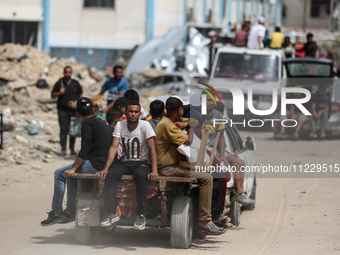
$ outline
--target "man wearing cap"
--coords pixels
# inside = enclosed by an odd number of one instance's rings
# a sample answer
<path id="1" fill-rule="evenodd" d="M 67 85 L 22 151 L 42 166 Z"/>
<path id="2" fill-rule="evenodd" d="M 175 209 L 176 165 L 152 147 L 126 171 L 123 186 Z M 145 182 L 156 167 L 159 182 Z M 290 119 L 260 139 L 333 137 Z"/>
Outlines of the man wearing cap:
<path id="1" fill-rule="evenodd" d="M 57 169 L 54 174 L 54 191 L 52 203 L 52 209 L 48 214 L 48 218 L 40 223 L 41 225 L 46 226 L 58 223 L 66 223 L 74 220 L 75 216 L 75 205 L 77 190 L 77 180 L 69 177 L 74 173 L 95 173 L 99 170 L 103 169 L 105 165 L 107 157 L 107 153 L 111 145 L 112 135 L 110 128 L 105 122 L 95 116 L 94 115 L 94 110 L 90 98 L 83 97 L 77 100 L 77 115 L 82 120 L 81 141 L 81 149 L 74 163 Z M 67 205 L 64 212 L 62 206 L 66 182 L 67 184 Z"/>
<path id="2" fill-rule="evenodd" d="M 209 74 L 211 71 L 212 67 L 216 51 L 216 48 L 215 50 L 214 46 L 218 40 L 216 32 L 213 30 L 208 33 L 208 36 L 211 41 L 208 45 L 209 51 Z"/>
<path id="3" fill-rule="evenodd" d="M 263 39 L 265 35 L 265 25 L 264 27 L 265 22 L 265 18 L 261 16 L 261 17 L 258 18 L 258 24 L 253 26 L 250 31 L 248 38 L 247 47 L 251 49 L 257 49 L 262 50 L 264 46 L 263 43 Z"/>
<path id="4" fill-rule="evenodd" d="M 213 179 L 210 174 L 191 170 L 178 165 L 179 155 L 177 147 L 183 144 L 190 145 L 192 141 L 192 127 L 196 127 L 198 124 L 198 120 L 189 120 L 183 121 L 181 118 L 183 114 L 183 103 L 177 98 L 171 97 L 167 99 L 166 104 L 167 115 L 163 117 L 156 127 L 155 131 L 156 135 L 156 139 L 157 159 L 160 175 L 169 176 L 176 176 L 197 178 L 199 185 L 199 211 L 198 224 L 203 232 L 206 234 L 217 235 L 223 234 L 227 229 L 219 228 L 212 222 L 211 209 L 212 195 Z M 182 131 L 183 128 L 188 128 L 188 132 L 187 134 Z"/>

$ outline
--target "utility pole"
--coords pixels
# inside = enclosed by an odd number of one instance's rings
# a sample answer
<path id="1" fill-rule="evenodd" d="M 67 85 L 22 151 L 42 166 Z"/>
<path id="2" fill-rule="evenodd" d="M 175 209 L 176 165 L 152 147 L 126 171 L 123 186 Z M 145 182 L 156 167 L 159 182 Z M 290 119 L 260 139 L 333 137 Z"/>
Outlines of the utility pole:
<path id="1" fill-rule="evenodd" d="M 307 11 L 307 0 L 304 0 L 303 5 L 304 10 L 303 11 L 303 22 L 302 24 L 303 32 L 306 32 L 306 27 Z"/>
<path id="2" fill-rule="evenodd" d="M 330 32 L 334 32 L 334 21 L 333 17 L 334 11 L 334 0 L 331 0 L 330 6 L 330 10 L 329 25 L 329 30 Z"/>

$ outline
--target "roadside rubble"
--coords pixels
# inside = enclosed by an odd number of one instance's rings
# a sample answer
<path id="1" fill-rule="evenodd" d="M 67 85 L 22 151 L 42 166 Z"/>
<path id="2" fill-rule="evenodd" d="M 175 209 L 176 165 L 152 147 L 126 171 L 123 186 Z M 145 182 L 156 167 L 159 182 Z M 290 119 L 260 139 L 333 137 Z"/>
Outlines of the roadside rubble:
<path id="1" fill-rule="evenodd" d="M 5 44 L 0 49 L 0 95 L 0 109 L 3 113 L 3 120 L 4 136 L 3 145 L 4 149 L 0 151 L 0 167 L 6 166 L 12 164 L 24 164 L 31 159 L 41 159 L 42 162 L 47 163 L 56 160 L 60 151 L 59 138 L 59 129 L 56 105 L 56 99 L 50 99 L 51 90 L 58 79 L 62 77 L 63 69 L 67 64 L 73 67 L 73 77 L 79 81 L 83 88 L 84 96 L 91 97 L 99 93 L 101 86 L 106 79 L 105 72 L 91 69 L 83 63 L 75 62 L 71 59 L 60 59 L 52 58 L 45 52 L 40 52 L 29 46 L 10 44 Z M 45 79 L 49 87 L 45 88 L 38 88 L 36 85 L 40 79 Z M 77 139 L 76 146 L 80 147 L 80 139 Z"/>
<path id="2" fill-rule="evenodd" d="M 25 164 L 32 159 L 38 159 L 42 162 L 41 166 L 32 166 L 34 170 L 44 169 L 44 165 L 56 160 L 60 152 L 59 135 L 59 129 L 56 105 L 57 99 L 51 99 L 50 95 L 52 88 L 58 79 L 62 77 L 63 69 L 66 65 L 72 66 L 73 72 L 73 78 L 77 79 L 83 88 L 83 95 L 91 98 L 97 95 L 106 78 L 105 72 L 90 68 L 83 63 L 75 62 L 74 59 L 60 59 L 52 58 L 45 52 L 40 52 L 29 46 L 6 44 L 0 47 L 0 110 L 3 114 L 3 125 L 4 131 L 3 150 L 0 150 L 0 168 L 13 164 Z M 150 91 L 149 95 L 140 95 L 140 102 L 147 115 L 149 109 L 150 99 L 163 95 L 156 91 Z M 144 79 L 151 77 L 164 72 L 163 70 L 148 70 L 138 75 Z M 44 78 L 49 86 L 40 88 L 37 86 L 37 82 Z M 99 105 L 106 106 L 106 94 Z M 80 149 L 80 137 L 76 141 L 76 150 Z"/>

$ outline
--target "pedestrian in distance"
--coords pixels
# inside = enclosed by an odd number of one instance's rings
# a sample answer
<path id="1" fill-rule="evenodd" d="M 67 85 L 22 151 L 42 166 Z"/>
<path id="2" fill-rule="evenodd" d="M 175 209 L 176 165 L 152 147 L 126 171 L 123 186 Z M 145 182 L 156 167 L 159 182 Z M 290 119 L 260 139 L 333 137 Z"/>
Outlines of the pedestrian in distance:
<path id="1" fill-rule="evenodd" d="M 66 153 L 67 137 L 69 132 L 70 122 L 72 116 L 76 116 L 76 109 L 72 108 L 69 104 L 70 101 L 73 102 L 82 97 L 83 91 L 81 86 L 78 81 L 71 78 L 72 74 L 72 68 L 69 66 L 65 66 L 63 72 L 64 77 L 58 80 L 54 86 L 51 94 L 51 98 L 58 98 L 57 104 L 58 114 L 58 118 L 60 129 L 60 135 L 61 155 L 66 157 Z M 71 155 L 77 155 L 74 149 L 76 136 L 70 136 L 69 147 L 70 147 Z"/>
<path id="2" fill-rule="evenodd" d="M 107 91 L 108 91 L 107 100 L 107 106 L 102 110 L 105 114 L 108 110 L 110 108 L 114 105 L 114 101 L 119 97 L 123 97 L 128 88 L 128 83 L 123 77 L 123 67 L 119 65 L 115 65 L 113 69 L 114 73 L 114 77 L 112 78 L 107 79 L 103 86 L 102 85 L 101 92 L 97 96 L 102 95 Z"/>
<path id="3" fill-rule="evenodd" d="M 276 26 L 275 31 L 271 36 L 270 39 L 270 48 L 275 49 L 281 49 L 284 40 L 284 36 L 281 32 L 281 28 Z"/>
<path id="4" fill-rule="evenodd" d="M 266 30 L 264 24 L 265 26 L 265 18 L 261 16 L 261 17 L 258 18 L 258 24 L 253 26 L 252 27 L 249 34 L 248 38 L 247 47 L 251 49 L 256 49 L 263 50 L 264 47 L 263 42 L 263 38 L 264 40 Z"/>

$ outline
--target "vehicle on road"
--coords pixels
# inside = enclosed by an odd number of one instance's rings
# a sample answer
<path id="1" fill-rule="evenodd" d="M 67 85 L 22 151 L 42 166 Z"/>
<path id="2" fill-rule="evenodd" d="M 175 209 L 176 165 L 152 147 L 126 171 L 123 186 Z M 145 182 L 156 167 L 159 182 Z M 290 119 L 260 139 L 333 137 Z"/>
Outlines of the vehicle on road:
<path id="1" fill-rule="evenodd" d="M 333 61 L 328 59 L 306 58 L 296 58 L 292 59 L 287 59 L 282 61 L 287 73 L 287 87 L 294 87 L 298 86 L 310 90 L 312 98 L 319 88 L 321 86 L 327 87 L 331 99 L 329 102 L 329 117 L 328 122 L 325 128 L 325 132 L 327 137 L 340 135 L 340 82 L 338 78 L 333 78 Z M 300 130 L 299 135 L 306 138 L 312 131 L 311 124 L 307 121 Z M 276 122 L 273 129 L 274 131 L 274 138 L 276 138 L 280 131 L 280 123 Z M 295 128 L 286 128 L 286 133 L 289 135 L 294 134 Z M 280 119 L 279 107 L 278 107 L 275 118 Z M 310 103 L 306 103 L 305 106 L 311 113 L 310 107 Z M 318 130 L 321 122 L 317 121 L 316 126 Z M 279 101 L 277 105 L 281 105 Z"/>
<path id="2" fill-rule="evenodd" d="M 164 73 L 148 79 L 143 82 L 135 87 L 140 95 L 149 94 L 151 90 L 155 90 L 161 93 L 170 94 L 168 95 L 176 94 L 180 96 L 188 96 L 190 92 L 190 76 L 184 73 L 178 72 L 173 72 L 169 73 Z"/>
<path id="3" fill-rule="evenodd" d="M 146 225 L 159 227 L 170 228 L 170 236 L 172 248 L 190 248 L 193 237 L 205 238 L 205 234 L 201 232 L 198 226 L 198 210 L 199 192 L 196 178 L 170 177 L 159 176 L 159 182 L 149 182 L 148 187 L 146 221 Z M 96 174 L 74 174 L 72 178 L 79 178 L 79 187 L 77 202 L 75 225 L 75 234 L 77 243 L 82 244 L 88 244 L 94 242 L 100 229 L 100 221 L 105 215 L 104 195 L 103 195 L 105 182 L 98 180 Z M 124 176 L 118 185 L 117 196 L 119 203 L 117 213 L 122 215 L 117 225 L 126 225 L 133 226 L 136 216 L 136 208 L 137 204 L 136 191 L 136 186 L 132 176 Z M 236 128 L 232 128 L 227 125 L 225 134 L 227 145 L 229 151 L 236 154 L 247 163 L 245 165 L 254 165 L 254 160 L 250 151 L 246 149 Z M 226 206 L 230 206 L 231 209 L 228 214 L 232 220 L 232 224 L 237 226 L 240 222 L 241 206 L 231 199 L 234 191 L 233 181 L 227 187 Z M 255 175 L 250 173 L 245 176 L 244 186 L 245 190 L 251 198 L 255 199 L 256 187 L 256 182 Z M 90 181 L 84 186 L 88 188 L 81 188 L 84 180 Z M 108 227 L 107 230 L 114 231 L 115 227 Z M 204 151 L 206 147 L 201 145 L 200 150 Z M 252 206 L 247 209 L 254 209 L 254 205 Z M 252 140 L 247 137 L 247 141 Z"/>
<path id="4" fill-rule="evenodd" d="M 272 95 L 275 88 L 279 90 L 282 86 L 282 80 L 286 75 L 286 71 L 282 67 L 282 61 L 284 58 L 284 52 L 281 50 L 273 50 L 269 49 L 259 50 L 228 46 L 218 47 L 213 65 L 208 84 L 214 87 L 221 97 L 227 109 L 229 118 L 237 121 L 245 119 L 250 119 L 255 117 L 259 120 L 260 116 L 255 115 L 249 110 L 247 97 L 250 89 L 252 91 L 253 107 L 258 110 L 265 110 L 270 109 L 273 104 L 273 99 Z M 233 115 L 233 96 L 231 92 L 228 88 L 232 86 L 241 90 L 245 98 L 245 113 L 242 115 Z M 260 117 L 263 119 L 271 118 L 273 114 Z"/>

